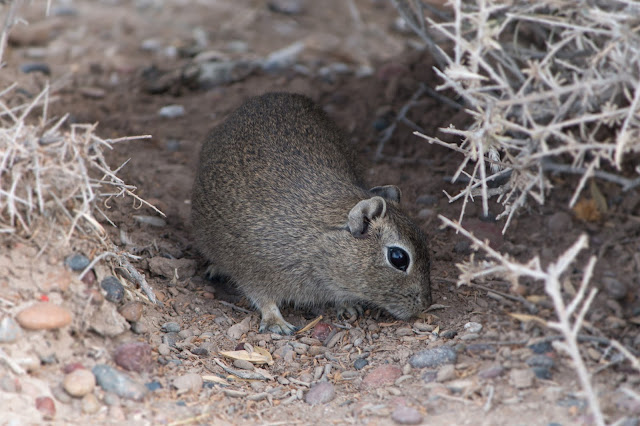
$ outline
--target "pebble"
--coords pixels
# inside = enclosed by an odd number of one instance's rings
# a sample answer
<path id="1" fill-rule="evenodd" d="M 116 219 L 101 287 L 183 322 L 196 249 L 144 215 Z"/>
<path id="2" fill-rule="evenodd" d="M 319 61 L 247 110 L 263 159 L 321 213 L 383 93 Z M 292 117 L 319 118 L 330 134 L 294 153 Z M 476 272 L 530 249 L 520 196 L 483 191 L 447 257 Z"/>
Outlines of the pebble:
<path id="1" fill-rule="evenodd" d="M 605 277 L 601 280 L 604 284 L 606 292 L 609 297 L 615 300 L 622 300 L 627 296 L 628 290 L 627 286 L 622 282 L 612 277 Z"/>
<path id="2" fill-rule="evenodd" d="M 66 258 L 64 262 L 67 267 L 74 271 L 78 272 L 82 271 L 88 267 L 90 263 L 90 261 L 87 257 L 83 255 L 78 253 L 74 253 Z"/>
<path id="3" fill-rule="evenodd" d="M 180 332 L 181 328 L 179 324 L 175 322 L 167 322 L 161 326 L 161 330 L 166 333 L 171 332 L 176 333 Z"/>
<path id="4" fill-rule="evenodd" d="M 189 392 L 199 392 L 202 388 L 203 384 L 203 380 L 200 374 L 193 373 L 189 373 L 182 376 L 176 377 L 172 382 L 172 386 L 177 389 L 177 394 L 181 394 Z"/>
<path id="5" fill-rule="evenodd" d="M 18 313 L 15 319 L 23 328 L 31 330 L 47 330 L 60 328 L 70 324 L 72 320 L 72 316 L 70 312 L 64 308 L 49 302 L 40 302 L 24 309 Z"/>
<path id="6" fill-rule="evenodd" d="M 58 401 L 64 404 L 69 404 L 71 403 L 73 399 L 64 389 L 61 383 L 57 385 L 51 387 L 51 392 L 54 398 Z"/>
<path id="7" fill-rule="evenodd" d="M 123 398 L 137 400 L 142 400 L 147 392 L 147 388 L 131 379 L 128 376 L 109 366 L 104 364 L 99 364 L 93 367 L 92 371 L 96 378 L 97 383 L 105 392 L 112 392 Z"/>
<path id="8" fill-rule="evenodd" d="M 398 424 L 407 425 L 415 425 L 423 423 L 423 417 L 416 409 L 402 405 L 399 405 L 392 413 L 391 417 L 394 422 Z"/>
<path id="9" fill-rule="evenodd" d="M 268 3 L 268 7 L 271 11 L 288 15 L 295 15 L 300 14 L 303 10 L 304 0 L 270 0 Z"/>
<path id="10" fill-rule="evenodd" d="M 455 378 L 456 378 L 455 370 L 455 366 L 451 364 L 446 364 L 438 370 L 436 377 L 436 381 L 439 382 L 444 382 L 449 381 Z"/>
<path id="11" fill-rule="evenodd" d="M 478 374 L 479 377 L 485 379 L 490 379 L 495 378 L 501 375 L 504 371 L 505 370 L 503 366 L 499 365 L 494 365 L 479 371 Z"/>
<path id="12" fill-rule="evenodd" d="M 533 355 L 526 359 L 526 364 L 531 367 L 538 367 L 553 368 L 555 363 L 552 357 L 545 355 L 541 355 L 537 354 Z"/>
<path id="13" fill-rule="evenodd" d="M 396 330 L 396 335 L 401 337 L 404 336 L 411 336 L 414 334 L 412 329 L 411 328 L 403 327 L 405 328 L 400 328 Z"/>
<path id="14" fill-rule="evenodd" d="M 120 405 L 120 399 L 116 394 L 109 392 L 108 392 L 104 394 L 103 401 L 105 404 L 109 406 Z"/>
<path id="15" fill-rule="evenodd" d="M 119 310 L 119 313 L 128 321 L 133 323 L 139 321 L 142 315 L 143 308 L 143 304 L 139 302 L 135 301 L 125 303 Z"/>
<path id="16" fill-rule="evenodd" d="M 0 343 L 10 343 L 16 341 L 22 334 L 22 330 L 18 324 L 13 318 L 6 316 L 0 322 Z"/>
<path id="17" fill-rule="evenodd" d="M 169 333 L 165 333 L 162 337 L 162 342 L 166 344 L 171 347 L 176 347 L 176 343 L 181 340 L 180 339 L 178 333 L 172 332 L 167 332 Z"/>
<path id="18" fill-rule="evenodd" d="M 149 344 L 142 342 L 127 342 L 117 347 L 114 356 L 114 360 L 117 365 L 127 370 L 138 372 L 150 371 L 153 366 L 152 349 Z"/>
<path id="19" fill-rule="evenodd" d="M 531 368 L 532 371 L 537 378 L 545 380 L 551 380 L 552 378 L 552 373 L 550 369 L 546 367 L 544 367 L 537 366 Z"/>
<path id="20" fill-rule="evenodd" d="M 461 340 L 466 341 L 474 340 L 479 338 L 481 336 L 477 333 L 468 333 L 460 337 Z"/>
<path id="21" fill-rule="evenodd" d="M 311 337 L 316 339 L 321 342 L 324 342 L 328 337 L 331 331 L 331 327 L 329 323 L 319 322 L 313 329 L 312 334 L 311 332 Z"/>
<path id="22" fill-rule="evenodd" d="M 173 279 L 176 273 L 180 279 L 185 279 L 193 277 L 196 273 L 197 263 L 194 259 L 170 259 L 159 256 L 151 258 L 148 262 L 150 271 L 155 274 L 169 279 Z"/>
<path id="23" fill-rule="evenodd" d="M 227 330 L 227 336 L 235 340 L 242 338 L 242 336 L 250 330 L 250 323 L 251 317 L 249 316 L 243 320 L 239 323 L 232 326 Z"/>
<path id="24" fill-rule="evenodd" d="M 475 322 L 469 322 L 464 325 L 464 329 L 468 331 L 470 333 L 478 333 L 482 330 L 483 326 L 479 323 Z"/>
<path id="25" fill-rule="evenodd" d="M 399 367 L 387 364 L 375 368 L 365 376 L 362 382 L 362 387 L 366 389 L 376 388 L 382 386 L 391 384 L 402 375 L 402 371 Z"/>
<path id="26" fill-rule="evenodd" d="M 171 352 L 171 350 L 168 344 L 162 343 L 161 344 L 157 346 L 159 347 L 157 349 L 159 354 L 163 356 L 168 356 Z"/>
<path id="27" fill-rule="evenodd" d="M 175 104 L 173 105 L 169 105 L 162 107 L 158 112 L 158 116 L 166 118 L 177 118 L 185 115 L 185 110 L 184 106 Z"/>
<path id="28" fill-rule="evenodd" d="M 443 332 L 439 335 L 443 338 L 448 339 L 452 339 L 458 334 L 456 330 L 448 330 Z"/>
<path id="29" fill-rule="evenodd" d="M 456 362 L 457 358 L 457 352 L 450 347 L 446 346 L 436 348 L 423 350 L 413 355 L 409 360 L 410 365 L 414 368 L 423 368 L 427 367 L 432 368 L 445 364 L 452 364 Z"/>
<path id="30" fill-rule="evenodd" d="M 422 205 L 429 206 L 433 206 L 437 204 L 439 199 L 439 197 L 432 195 L 425 194 L 420 196 L 416 199 L 416 203 Z"/>
<path id="31" fill-rule="evenodd" d="M 51 70 L 48 64 L 44 63 L 39 63 L 35 62 L 37 63 L 30 63 L 24 64 L 20 66 L 20 70 L 25 74 L 35 72 L 40 72 L 48 76 L 49 75 L 51 74 Z"/>
<path id="32" fill-rule="evenodd" d="M 153 392 L 154 391 L 160 389 L 162 389 L 162 384 L 157 381 L 151 381 L 153 382 L 146 383 L 145 386 L 148 390 Z"/>
<path id="33" fill-rule="evenodd" d="M 83 413 L 88 414 L 93 414 L 99 411 L 101 407 L 101 405 L 97 399 L 94 394 L 86 394 L 82 400 L 82 409 Z"/>
<path id="34" fill-rule="evenodd" d="M 202 357 L 206 357 L 210 354 L 209 353 L 208 349 L 201 347 L 197 347 L 192 349 L 191 348 L 191 353 Z"/>
<path id="35" fill-rule="evenodd" d="M 63 387 L 68 394 L 74 397 L 82 397 L 92 392 L 96 384 L 95 376 L 89 370 L 83 369 L 76 369 L 65 376 L 63 380 Z"/>
<path id="36" fill-rule="evenodd" d="M 571 228 L 572 221 L 571 217 L 568 213 L 560 211 L 553 214 L 547 220 L 547 225 L 550 231 L 554 233 L 562 233 L 566 232 L 566 230 Z"/>
<path id="37" fill-rule="evenodd" d="M 305 396 L 305 402 L 311 405 L 324 404 L 334 399 L 335 395 L 335 390 L 334 385 L 328 382 L 319 382 L 311 387 Z"/>
<path id="38" fill-rule="evenodd" d="M 245 370 L 252 371 L 256 368 L 254 366 L 251 362 L 244 360 L 240 359 L 236 359 L 235 361 L 234 359 L 233 365 L 237 368 Z"/>
<path id="39" fill-rule="evenodd" d="M 369 364 L 369 363 L 366 359 L 362 358 L 358 358 L 354 363 L 354 367 L 356 370 L 360 370 Z"/>
<path id="40" fill-rule="evenodd" d="M 510 374 L 511 382 L 517 389 L 522 389 L 531 387 L 533 384 L 534 373 L 529 369 L 513 369 Z"/>
<path id="41" fill-rule="evenodd" d="M 124 295 L 124 288 L 120 281 L 114 276 L 108 276 L 101 281 L 101 287 L 105 292 L 105 299 L 113 303 L 119 303 L 123 299 Z"/>
<path id="42" fill-rule="evenodd" d="M 55 403 L 51 397 L 37 397 L 35 401 L 36 409 L 41 412 L 44 418 L 48 420 L 53 419 L 56 413 Z"/>
<path id="43" fill-rule="evenodd" d="M 148 327 L 142 322 L 138 321 L 131 324 L 131 330 L 136 334 L 146 334 L 148 331 Z"/>
<path id="44" fill-rule="evenodd" d="M 551 343 L 547 341 L 544 341 L 540 342 L 534 343 L 528 346 L 529 349 L 536 354 L 541 354 L 553 352 L 553 347 Z"/>

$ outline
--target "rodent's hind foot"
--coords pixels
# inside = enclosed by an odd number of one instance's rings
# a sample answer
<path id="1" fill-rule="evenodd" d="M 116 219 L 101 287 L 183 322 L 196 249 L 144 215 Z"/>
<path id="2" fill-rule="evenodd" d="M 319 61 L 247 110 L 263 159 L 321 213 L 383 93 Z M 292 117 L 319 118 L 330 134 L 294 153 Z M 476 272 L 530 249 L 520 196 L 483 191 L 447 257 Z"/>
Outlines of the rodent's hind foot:
<path id="1" fill-rule="evenodd" d="M 359 304 L 350 304 L 344 303 L 336 306 L 336 312 L 338 319 L 342 320 L 355 321 L 358 317 L 362 317 L 364 315 L 364 311 L 363 307 Z"/>
<path id="2" fill-rule="evenodd" d="M 259 307 L 262 319 L 260 323 L 259 332 L 262 333 L 268 331 L 278 334 L 285 335 L 290 335 L 295 333 L 299 328 L 284 320 L 279 309 L 275 303 L 270 303 Z"/>

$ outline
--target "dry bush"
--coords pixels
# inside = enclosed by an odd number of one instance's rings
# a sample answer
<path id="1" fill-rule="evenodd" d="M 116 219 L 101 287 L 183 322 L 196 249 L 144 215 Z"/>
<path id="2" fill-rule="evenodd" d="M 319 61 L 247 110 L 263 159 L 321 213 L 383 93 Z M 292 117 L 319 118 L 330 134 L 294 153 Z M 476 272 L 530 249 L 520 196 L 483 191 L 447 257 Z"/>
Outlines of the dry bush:
<path id="1" fill-rule="evenodd" d="M 67 242 L 76 231 L 102 236 L 105 232 L 96 219 L 96 214 L 108 220 L 103 209 L 113 197 L 131 196 L 137 203 L 148 204 L 134 193 L 135 187 L 128 185 L 116 176 L 117 170 L 112 170 L 105 160 L 103 152 L 119 142 L 145 138 L 149 136 L 128 137 L 117 139 L 103 139 L 94 134 L 96 125 L 80 124 L 64 125 L 67 116 L 51 121 L 48 116 L 49 89 L 45 88 L 31 103 L 11 107 L 6 100 L 10 98 L 15 85 L 0 93 L 0 233 L 16 233 L 32 236 L 45 230 L 49 234 L 56 231 L 63 231 Z M 30 117 L 37 110 L 42 112 L 38 120 Z"/>
<path id="2" fill-rule="evenodd" d="M 587 180 L 593 176 L 617 182 L 626 191 L 640 184 L 640 177 L 630 179 L 622 176 L 624 158 L 640 152 L 640 4 L 633 0 L 543 0 L 535 2 L 524 0 L 451 0 L 453 15 L 449 20 L 437 22 L 425 17 L 425 6 L 421 1 L 393 0 L 394 4 L 409 26 L 417 33 L 434 56 L 440 68 L 435 70 L 444 82 L 438 89 L 454 89 L 475 121 L 468 129 L 444 128 L 443 132 L 460 136 L 462 144 L 448 144 L 435 137 L 418 134 L 432 143 L 437 143 L 460 152 L 464 157 L 454 177 L 466 176 L 469 182 L 466 188 L 454 196 L 447 195 L 450 201 L 464 199 L 460 217 L 462 222 L 466 202 L 481 195 L 484 213 L 488 214 L 488 198 L 497 196 L 504 209 L 498 218 L 507 218 L 503 228 L 505 232 L 515 212 L 531 200 L 543 204 L 551 186 L 544 172 L 557 171 L 582 175 L 569 205 L 574 205 Z M 448 39 L 453 45 L 451 54 L 434 42 L 435 37 Z M 511 177 L 499 187 L 500 177 Z M 640 166 L 628 172 L 640 174 Z"/>

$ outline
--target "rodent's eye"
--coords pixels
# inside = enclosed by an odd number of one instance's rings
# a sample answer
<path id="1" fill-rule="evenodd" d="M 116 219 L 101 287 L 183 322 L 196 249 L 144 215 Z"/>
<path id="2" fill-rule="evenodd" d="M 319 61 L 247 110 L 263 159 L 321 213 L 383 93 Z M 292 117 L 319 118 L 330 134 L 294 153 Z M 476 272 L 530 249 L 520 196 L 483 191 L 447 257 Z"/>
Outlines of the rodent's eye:
<path id="1" fill-rule="evenodd" d="M 398 247 L 389 247 L 387 253 L 388 259 L 391 264 L 396 268 L 402 271 L 406 271 L 409 265 L 410 261 L 410 257 L 406 251 Z"/>

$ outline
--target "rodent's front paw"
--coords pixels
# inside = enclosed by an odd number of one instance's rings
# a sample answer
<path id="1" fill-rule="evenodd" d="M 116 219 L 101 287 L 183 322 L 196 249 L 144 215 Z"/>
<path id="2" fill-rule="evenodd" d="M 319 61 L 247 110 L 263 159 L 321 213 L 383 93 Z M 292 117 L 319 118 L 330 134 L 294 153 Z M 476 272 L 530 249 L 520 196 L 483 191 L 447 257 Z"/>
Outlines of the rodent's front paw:
<path id="1" fill-rule="evenodd" d="M 262 320 L 260 324 L 259 331 L 261 333 L 268 331 L 274 333 L 285 335 L 291 335 L 295 333 L 299 328 L 283 320 L 279 322 L 269 322 Z"/>
<path id="2" fill-rule="evenodd" d="M 337 317 L 342 320 L 350 320 L 352 321 L 364 315 L 364 310 L 361 305 L 357 304 L 350 304 L 344 303 L 336 307 Z"/>

